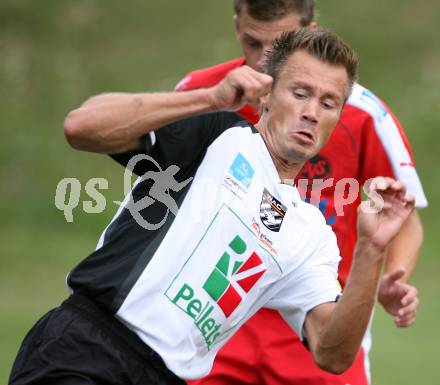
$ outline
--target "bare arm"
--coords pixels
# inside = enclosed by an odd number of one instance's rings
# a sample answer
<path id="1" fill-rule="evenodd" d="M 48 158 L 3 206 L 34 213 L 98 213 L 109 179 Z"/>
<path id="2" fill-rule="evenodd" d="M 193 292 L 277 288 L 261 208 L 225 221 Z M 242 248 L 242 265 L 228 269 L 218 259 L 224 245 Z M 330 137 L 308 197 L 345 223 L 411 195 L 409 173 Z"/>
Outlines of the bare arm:
<path id="1" fill-rule="evenodd" d="M 105 94 L 91 99 L 91 103 L 86 102 L 79 108 L 70 112 L 66 118 L 64 128 L 67 140 L 74 148 L 86 151 L 105 153 L 116 153 L 135 149 L 140 147 L 140 138 L 154 129 L 163 126 L 181 118 L 188 117 L 200 113 L 208 112 L 213 108 L 209 92 L 205 90 L 198 90 L 185 93 L 176 93 L 172 95 L 165 93 L 156 93 L 120 94 L 114 99 Z"/>
<path id="2" fill-rule="evenodd" d="M 346 370 L 352 363 L 356 356 L 372 313 L 379 281 L 380 273 L 386 254 L 387 248 L 414 207 L 414 197 L 404 197 L 405 190 L 403 185 L 388 178 L 376 178 L 380 180 L 371 187 L 376 191 L 380 192 L 385 202 L 384 208 L 379 213 L 366 213 L 359 209 L 359 237 L 349 278 L 342 297 L 338 303 L 329 303 L 318 306 L 308 313 L 304 325 L 310 348 L 317 365 L 325 370 L 335 373 L 340 373 Z"/>
<path id="3" fill-rule="evenodd" d="M 305 324 L 305 328 L 310 350 L 318 366 L 325 370 L 335 373 L 342 373 L 351 365 L 358 351 L 372 312 L 375 300 L 382 262 L 385 252 L 374 248 L 367 240 L 359 240 L 355 254 L 351 271 L 344 293 L 338 303 L 329 303 L 320 305 L 308 313 Z"/>
<path id="4" fill-rule="evenodd" d="M 272 83 L 272 77 L 259 73 L 246 66 L 243 66 L 229 73 L 227 77 L 217 85 L 208 89 L 202 89 L 185 92 L 155 93 L 120 93 L 104 94 L 93 97 L 88 100 L 81 106 L 68 114 L 64 123 L 64 131 L 67 139 L 71 146 L 81 150 L 102 153 L 118 153 L 140 148 L 140 138 L 151 131 L 181 119 L 212 111 L 229 110 L 236 110 L 249 101 L 258 101 L 260 97 L 268 93 Z"/>

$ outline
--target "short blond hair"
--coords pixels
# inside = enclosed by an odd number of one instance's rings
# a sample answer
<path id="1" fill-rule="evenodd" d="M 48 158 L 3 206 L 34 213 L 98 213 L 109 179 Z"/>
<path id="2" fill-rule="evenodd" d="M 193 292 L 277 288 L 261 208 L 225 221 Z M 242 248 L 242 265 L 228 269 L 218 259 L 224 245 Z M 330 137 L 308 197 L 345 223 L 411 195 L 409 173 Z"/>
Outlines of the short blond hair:
<path id="1" fill-rule="evenodd" d="M 320 27 L 315 29 L 309 28 L 302 28 L 297 31 L 293 31 L 284 33 L 274 41 L 271 49 L 266 52 L 266 60 L 263 71 L 274 79 L 274 86 L 286 61 L 294 52 L 302 50 L 317 58 L 323 62 L 336 65 L 342 65 L 346 70 L 349 81 L 349 95 L 353 85 L 357 78 L 358 58 L 354 50 L 349 46 L 339 37 L 336 34 L 325 28 Z"/>

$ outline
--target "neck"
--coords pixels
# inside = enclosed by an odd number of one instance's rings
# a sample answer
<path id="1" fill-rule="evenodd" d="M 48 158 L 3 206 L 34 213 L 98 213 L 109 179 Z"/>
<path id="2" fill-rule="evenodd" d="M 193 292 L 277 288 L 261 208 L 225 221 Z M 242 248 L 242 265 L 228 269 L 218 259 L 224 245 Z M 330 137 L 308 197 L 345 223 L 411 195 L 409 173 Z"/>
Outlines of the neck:
<path id="1" fill-rule="evenodd" d="M 294 184 L 294 180 L 299 173 L 303 165 L 304 164 L 290 164 L 283 159 L 275 157 L 273 153 L 270 152 L 272 158 L 282 183 L 293 185 Z"/>
<path id="2" fill-rule="evenodd" d="M 260 121 L 255 125 L 265 143 L 269 153 L 273 161 L 282 183 L 294 185 L 294 180 L 300 171 L 303 166 L 303 163 L 293 163 L 283 158 L 278 155 L 274 148 L 273 141 L 270 132 L 266 128 L 261 118 Z"/>

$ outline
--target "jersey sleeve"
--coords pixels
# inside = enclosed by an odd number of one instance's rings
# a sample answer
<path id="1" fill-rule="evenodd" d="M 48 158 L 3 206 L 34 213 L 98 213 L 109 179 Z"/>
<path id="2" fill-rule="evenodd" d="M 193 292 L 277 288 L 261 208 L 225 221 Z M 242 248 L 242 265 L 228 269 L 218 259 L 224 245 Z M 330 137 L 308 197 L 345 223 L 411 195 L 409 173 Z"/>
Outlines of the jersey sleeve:
<path id="1" fill-rule="evenodd" d="M 192 77 L 190 72 L 189 74 L 185 75 L 176 85 L 174 89 L 174 91 L 185 91 L 191 89 L 193 89 L 191 85 L 191 83 Z"/>
<path id="2" fill-rule="evenodd" d="M 359 180 L 362 185 L 366 180 L 379 176 L 387 176 L 392 177 L 403 182 L 406 186 L 408 192 L 416 197 L 416 206 L 422 208 L 427 206 L 427 201 L 418 175 L 416 171 L 413 155 L 410 146 L 403 130 L 399 122 L 388 107 L 378 98 L 368 90 L 364 88 L 360 88 L 357 92 L 358 94 L 354 101 L 350 100 L 353 105 L 364 112 L 360 152 L 361 150 L 360 159 L 361 159 Z"/>
<path id="3" fill-rule="evenodd" d="M 304 339 L 303 327 L 306 316 L 309 311 L 321 304 L 331 302 L 335 302 L 341 294 L 341 287 L 337 279 L 337 270 L 340 259 L 336 238 L 330 227 L 326 225 L 323 228 L 323 235 L 318 246 L 302 268 L 285 277 L 281 289 L 265 306 L 279 311 L 281 315 L 301 339 Z"/>
<path id="4" fill-rule="evenodd" d="M 205 114 L 182 120 L 176 122 L 153 131 L 142 138 L 143 147 L 140 151 L 134 152 L 128 152 L 117 154 L 110 154 L 112 158 L 125 167 L 129 164 L 134 167 L 132 171 L 138 175 L 143 175 L 146 171 L 156 170 L 155 161 L 163 170 L 172 165 L 178 166 L 182 170 L 178 173 L 183 176 L 193 173 L 194 169 L 198 166 L 206 151 L 210 144 L 223 132 L 244 119 L 235 113 L 223 112 Z M 142 155 L 139 161 L 132 164 L 129 163 L 132 158 L 138 155 Z"/>
<path id="5" fill-rule="evenodd" d="M 217 64 L 209 67 L 196 70 L 187 73 L 175 87 L 175 91 L 186 91 L 194 89 L 205 88 L 211 87 L 217 84 L 225 78 L 229 72 L 245 64 L 245 58 L 241 57 L 222 63 Z"/>

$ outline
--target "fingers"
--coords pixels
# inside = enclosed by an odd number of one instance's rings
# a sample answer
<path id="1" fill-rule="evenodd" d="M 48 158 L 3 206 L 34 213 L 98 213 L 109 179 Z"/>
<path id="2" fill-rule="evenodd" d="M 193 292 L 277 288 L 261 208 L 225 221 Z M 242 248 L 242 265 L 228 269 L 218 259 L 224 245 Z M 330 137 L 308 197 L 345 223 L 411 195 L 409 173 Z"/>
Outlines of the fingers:
<path id="1" fill-rule="evenodd" d="M 401 303 L 404 306 L 406 306 L 410 304 L 416 300 L 418 300 L 417 295 L 418 295 L 418 291 L 416 287 L 409 285 L 405 284 L 403 285 L 407 286 L 407 291 L 404 297 L 402 298 Z"/>
<path id="2" fill-rule="evenodd" d="M 416 201 L 414 196 L 411 194 L 407 194 L 404 198 L 405 203 L 407 207 L 412 208 L 416 207 L 415 206 Z"/>
<path id="3" fill-rule="evenodd" d="M 260 98 L 268 94 L 271 89 L 273 80 L 271 76 L 258 72 L 247 66 L 242 66 L 230 72 L 224 80 L 218 84 L 216 88 L 217 92 L 217 97 L 220 101 L 215 104 L 220 108 L 218 109 L 232 109 L 232 110 L 241 108 L 244 104 L 249 103 L 255 105 L 259 104 Z"/>
<path id="4" fill-rule="evenodd" d="M 369 191 L 375 191 L 383 193 L 392 193 L 398 197 L 399 199 L 403 199 L 406 193 L 406 189 L 405 185 L 401 182 L 389 177 L 375 177 L 371 182 L 369 186 Z"/>
<path id="5" fill-rule="evenodd" d="M 366 183 L 365 188 L 366 188 L 366 192 L 372 205 L 379 211 L 392 208 L 394 204 L 398 204 L 398 202 L 407 209 L 412 210 L 415 205 L 415 198 L 410 194 L 406 194 L 406 187 L 402 182 L 394 180 L 393 178 L 380 176 L 374 178 Z"/>
<path id="6" fill-rule="evenodd" d="M 382 278 L 386 285 L 391 285 L 394 283 L 393 282 L 397 281 L 402 278 L 405 274 L 406 273 L 406 269 L 402 267 L 399 268 L 392 272 L 384 275 L 383 278 Z"/>
<path id="7" fill-rule="evenodd" d="M 243 97 L 245 101 L 249 103 L 253 103 L 258 102 L 261 97 L 266 95 L 270 92 L 272 84 L 272 78 L 270 76 L 253 70 L 249 67 L 243 67 L 241 71 L 237 73 L 237 80 L 243 91 Z"/>
<path id="8" fill-rule="evenodd" d="M 402 307 L 398 311 L 397 315 L 394 319 L 396 326 L 401 327 L 406 327 L 410 326 L 415 322 L 416 318 L 416 314 L 419 306 L 418 291 L 414 286 L 408 285 L 404 285 L 407 286 L 407 291 L 405 295 L 401 301 Z"/>
<path id="9" fill-rule="evenodd" d="M 410 326 L 414 324 L 416 320 L 416 316 L 414 314 L 414 316 L 402 318 L 396 317 L 395 319 L 395 323 L 397 327 L 401 328 L 405 328 Z"/>
<path id="10" fill-rule="evenodd" d="M 387 312 L 391 314 L 397 327 L 407 327 L 412 325 L 416 319 L 416 315 L 419 305 L 418 291 L 416 287 L 397 281 L 405 274 L 405 269 L 400 268 L 383 277 L 378 293 L 379 301 Z"/>
<path id="11" fill-rule="evenodd" d="M 419 303 L 418 299 L 415 300 L 415 301 L 406 307 L 400 310 L 399 311 L 399 315 L 394 318 L 394 321 L 397 327 L 406 327 L 410 326 L 414 323 L 416 319 L 416 315 Z"/>

